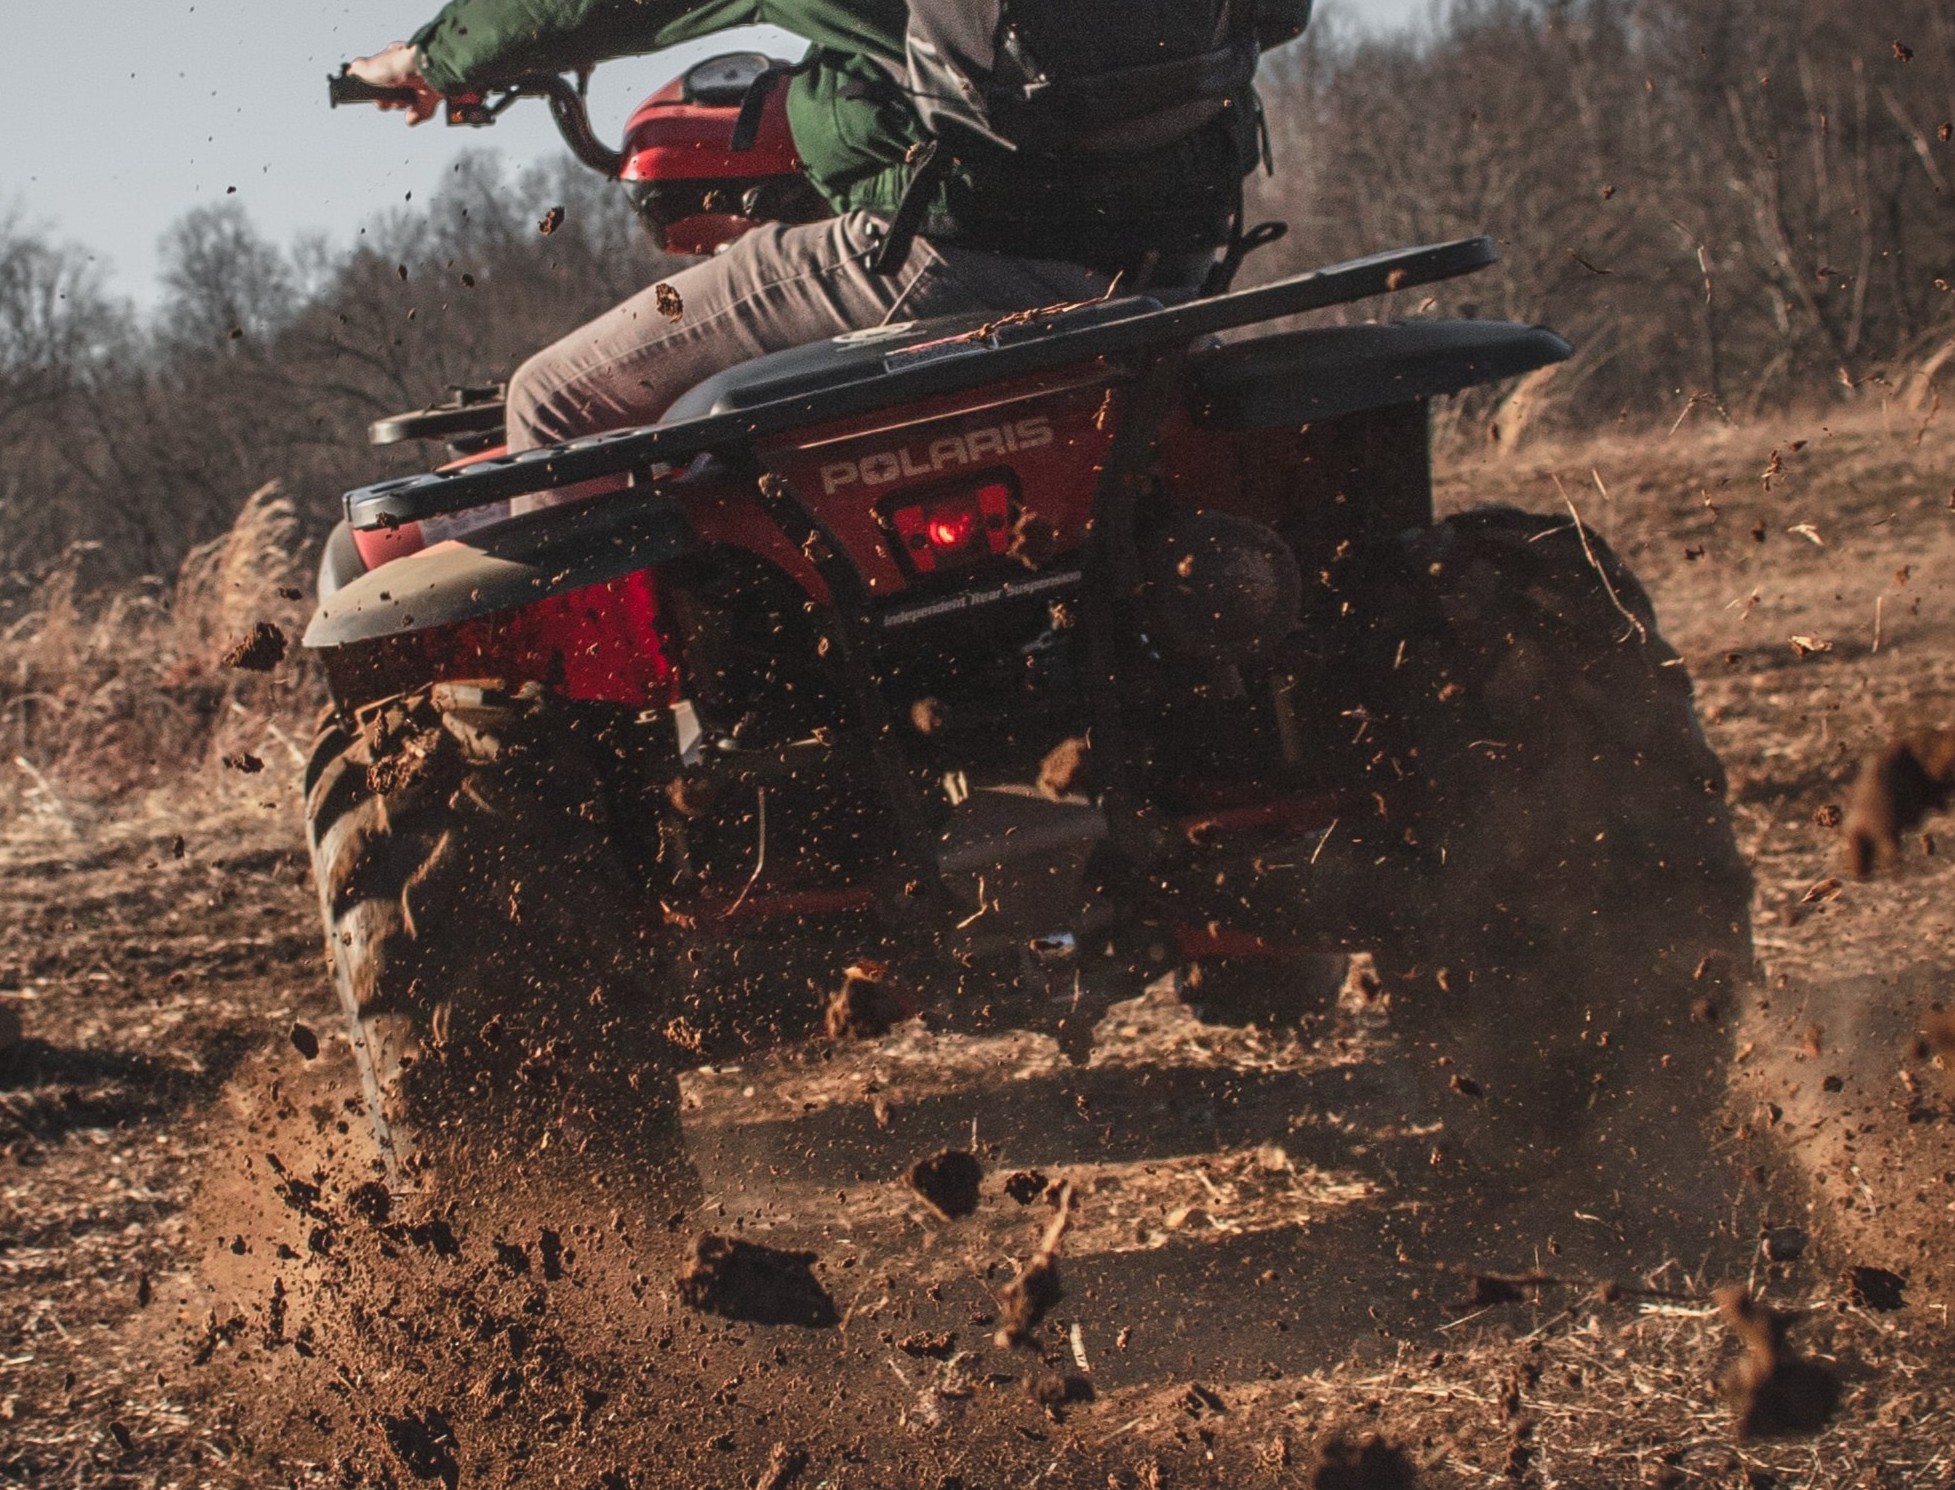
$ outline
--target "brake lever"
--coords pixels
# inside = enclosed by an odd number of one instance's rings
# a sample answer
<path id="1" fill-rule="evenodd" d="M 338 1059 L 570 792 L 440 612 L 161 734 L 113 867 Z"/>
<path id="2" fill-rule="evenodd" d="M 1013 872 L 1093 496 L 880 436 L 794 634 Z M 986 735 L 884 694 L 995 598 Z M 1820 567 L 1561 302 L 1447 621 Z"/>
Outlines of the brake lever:
<path id="1" fill-rule="evenodd" d="M 481 92 L 447 96 L 445 100 L 445 122 L 451 126 L 486 127 L 493 124 L 522 94 L 512 89 L 491 104 Z"/>

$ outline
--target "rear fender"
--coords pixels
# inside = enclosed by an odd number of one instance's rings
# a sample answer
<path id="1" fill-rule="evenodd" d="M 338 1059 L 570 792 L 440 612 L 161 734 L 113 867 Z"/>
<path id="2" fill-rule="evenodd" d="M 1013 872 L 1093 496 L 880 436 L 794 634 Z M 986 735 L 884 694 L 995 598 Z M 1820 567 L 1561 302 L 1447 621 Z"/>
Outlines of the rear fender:
<path id="1" fill-rule="evenodd" d="M 657 568 L 694 552 L 698 541 L 671 498 L 651 492 L 621 495 L 572 508 L 545 509 L 415 553 L 353 579 L 323 601 L 307 629 L 303 645 L 322 654 L 337 697 L 344 703 L 376 698 L 443 678 L 494 676 L 542 682 L 566 696 L 649 708 L 669 701 L 675 674 L 659 618 Z"/>
<path id="2" fill-rule="evenodd" d="M 304 636 L 308 649 L 329 649 L 446 626 L 519 608 L 683 557 L 696 547 L 692 531 L 674 500 L 659 491 L 651 491 L 533 512 L 394 560 L 349 582 L 319 606 Z"/>

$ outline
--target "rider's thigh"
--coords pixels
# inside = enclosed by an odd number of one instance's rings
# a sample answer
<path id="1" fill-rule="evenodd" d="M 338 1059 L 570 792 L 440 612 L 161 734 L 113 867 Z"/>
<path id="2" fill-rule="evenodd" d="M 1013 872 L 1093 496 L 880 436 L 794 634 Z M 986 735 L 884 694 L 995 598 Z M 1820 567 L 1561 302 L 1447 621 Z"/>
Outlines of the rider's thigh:
<path id="1" fill-rule="evenodd" d="M 810 225 L 757 227 L 714 257 L 690 264 L 529 358 L 510 381 L 508 421 L 512 450 L 657 419 L 681 393 L 711 375 L 757 356 L 882 323 L 975 311 L 1005 311 L 1098 295 L 1106 277 L 1078 266 L 943 248 L 919 239 L 898 275 L 878 275 L 868 266 L 881 241 L 883 223 L 868 214 L 854 213 Z"/>
<path id="2" fill-rule="evenodd" d="M 920 259 L 901 283 L 867 275 L 862 262 L 874 251 L 877 223 L 863 214 L 796 227 L 768 225 L 753 229 L 713 257 L 689 264 L 533 355 L 513 375 L 508 390 L 508 422 L 512 450 L 601 430 L 652 422 L 684 391 L 719 371 L 768 352 L 796 346 L 877 320 L 931 266 Z"/>

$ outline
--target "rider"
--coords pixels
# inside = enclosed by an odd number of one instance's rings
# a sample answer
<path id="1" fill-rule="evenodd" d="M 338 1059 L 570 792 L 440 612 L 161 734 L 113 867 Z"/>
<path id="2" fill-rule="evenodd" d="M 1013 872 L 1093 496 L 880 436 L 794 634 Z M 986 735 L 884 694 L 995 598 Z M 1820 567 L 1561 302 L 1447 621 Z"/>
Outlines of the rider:
<path id="1" fill-rule="evenodd" d="M 820 223 L 761 226 L 664 281 L 683 307 L 673 321 L 652 286 L 528 359 L 508 383 L 508 436 L 512 451 L 657 419 L 680 393 L 718 371 L 765 353 L 892 321 L 968 312 L 1006 312 L 1101 296 L 1117 278 L 1128 287 L 1197 287 L 1241 225 L 1241 181 L 1263 155 L 1259 105 L 1246 84 L 1194 129 L 1138 150 L 1049 152 L 960 147 L 944 168 L 925 171 L 931 137 L 902 80 L 911 4 L 968 5 L 976 0 L 452 0 L 412 39 L 351 63 L 350 72 L 377 86 L 412 89 L 411 124 L 432 116 L 444 96 L 531 74 L 579 69 L 610 57 L 646 53 L 736 26 L 769 23 L 804 37 L 813 45 L 791 80 L 787 106 L 794 142 L 811 180 L 838 215 Z M 1215 0 L 1078 0 L 1069 22 L 1090 40 L 1092 26 L 1170 25 L 1180 11 L 1211 14 Z M 1260 48 L 1294 38 L 1308 22 L 1313 0 L 1218 0 L 1251 11 L 1241 22 Z"/>

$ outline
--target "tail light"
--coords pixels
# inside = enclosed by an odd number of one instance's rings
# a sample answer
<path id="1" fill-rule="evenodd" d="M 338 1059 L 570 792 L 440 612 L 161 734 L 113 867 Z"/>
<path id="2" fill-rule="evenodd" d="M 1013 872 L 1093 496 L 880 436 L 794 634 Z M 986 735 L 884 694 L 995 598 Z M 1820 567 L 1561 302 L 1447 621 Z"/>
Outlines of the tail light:
<path id="1" fill-rule="evenodd" d="M 996 478 L 964 486 L 889 510 L 885 519 L 894 533 L 901 556 L 913 572 L 921 576 L 969 566 L 1006 553 L 1010 544 L 1012 489 L 1008 481 Z"/>

